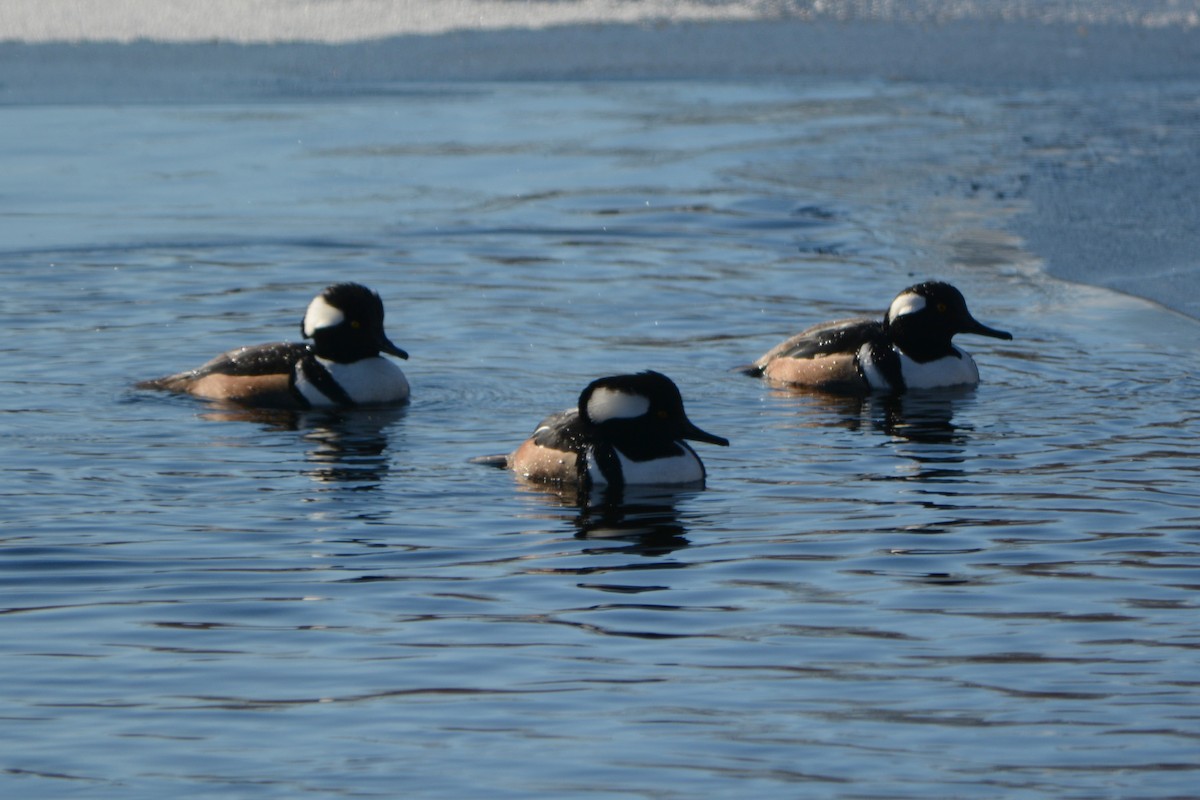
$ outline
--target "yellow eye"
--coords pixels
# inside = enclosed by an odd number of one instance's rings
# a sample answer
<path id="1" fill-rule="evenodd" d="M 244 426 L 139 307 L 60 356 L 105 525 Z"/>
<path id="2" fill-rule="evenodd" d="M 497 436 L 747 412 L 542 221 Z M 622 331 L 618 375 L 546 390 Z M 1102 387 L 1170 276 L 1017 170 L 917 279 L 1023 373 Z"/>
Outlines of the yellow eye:
<path id="1" fill-rule="evenodd" d="M 937 311 L 940 313 L 945 313 L 947 310 L 947 304 L 943 303 L 937 303 Z"/>
<path id="2" fill-rule="evenodd" d="M 665 410 L 659 410 L 656 414 L 659 419 L 664 420 L 668 419 L 670 415 L 668 411 L 664 409 Z"/>
<path id="3" fill-rule="evenodd" d="M 361 328 L 361 323 L 357 320 L 352 320 L 350 324 L 353 329 L 357 329 Z"/>

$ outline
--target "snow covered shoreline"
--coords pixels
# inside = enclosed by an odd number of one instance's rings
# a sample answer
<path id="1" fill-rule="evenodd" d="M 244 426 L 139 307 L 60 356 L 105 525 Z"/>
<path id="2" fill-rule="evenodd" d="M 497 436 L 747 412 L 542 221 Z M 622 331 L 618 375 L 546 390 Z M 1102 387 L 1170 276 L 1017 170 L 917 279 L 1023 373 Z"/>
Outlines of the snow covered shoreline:
<path id="1" fill-rule="evenodd" d="M 342 44 L 317 42 L 239 43 L 228 41 L 162 41 L 0 42 L 0 104 L 264 99 L 279 94 L 362 92 L 382 84 L 417 81 L 727 79 L 818 77 L 822 79 L 934 81 L 981 87 L 1041 86 L 1119 81 L 1168 81 L 1200 78 L 1200 28 L 1135 28 L 1113 25 L 1081 29 L 1073 25 L 960 21 L 926 25 L 904 23 L 761 20 L 742 22 L 689 22 L 658 26 L 615 24 L 414 34 Z"/>

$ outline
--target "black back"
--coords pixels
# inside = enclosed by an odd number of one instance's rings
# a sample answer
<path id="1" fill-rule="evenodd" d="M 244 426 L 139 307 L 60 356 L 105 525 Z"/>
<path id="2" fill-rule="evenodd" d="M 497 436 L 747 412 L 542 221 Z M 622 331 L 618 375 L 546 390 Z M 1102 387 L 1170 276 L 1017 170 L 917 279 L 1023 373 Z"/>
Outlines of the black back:
<path id="1" fill-rule="evenodd" d="M 855 354 L 868 342 L 882 341 L 886 339 L 883 322 L 869 319 L 856 319 L 833 323 L 827 323 L 811 327 L 790 340 L 778 356 L 803 359 L 807 359 L 840 354 Z"/>
<path id="2" fill-rule="evenodd" d="M 201 378 L 211 374 L 221 374 L 248 377 L 277 374 L 289 374 L 293 372 L 296 363 L 312 353 L 312 349 L 308 344 L 280 342 L 240 348 L 219 355 L 202 365 L 192 373 L 195 378 Z"/>
<path id="3" fill-rule="evenodd" d="M 555 450 L 574 453 L 576 457 L 576 478 L 579 484 L 586 487 L 590 485 L 586 456 L 588 449 L 592 448 L 596 455 L 597 462 L 609 485 L 617 485 L 623 482 L 619 459 L 611 446 L 600 440 L 597 427 L 578 413 L 578 409 L 569 409 L 549 416 L 540 423 L 532 438 L 535 444 Z"/>

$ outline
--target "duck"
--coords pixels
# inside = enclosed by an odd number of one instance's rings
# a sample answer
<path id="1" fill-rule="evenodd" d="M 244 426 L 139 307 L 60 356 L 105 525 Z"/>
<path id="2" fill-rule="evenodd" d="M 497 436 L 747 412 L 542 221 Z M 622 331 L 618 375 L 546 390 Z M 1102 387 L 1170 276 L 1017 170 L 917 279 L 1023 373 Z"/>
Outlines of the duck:
<path id="1" fill-rule="evenodd" d="M 578 486 L 585 489 L 608 487 L 703 484 L 706 478 L 705 466 L 687 441 L 729 446 L 729 440 L 698 428 L 686 415 L 680 390 L 670 378 L 654 370 L 630 374 L 613 375 L 594 380 L 582 390 L 576 407 L 547 416 L 521 445 L 499 463 L 530 481 Z"/>
<path id="2" fill-rule="evenodd" d="M 408 353 L 391 342 L 384 330 L 384 304 L 378 294 L 360 283 L 347 282 L 329 285 L 310 301 L 301 323 L 302 342 L 281 342 L 244 346 L 223 353 L 196 368 L 135 384 L 139 389 L 167 391 L 242 406 L 261 408 L 305 409 L 335 408 L 402 403 L 409 401 L 410 386 L 401 368 L 382 354 L 408 359 Z"/>
<path id="3" fill-rule="evenodd" d="M 977 386 L 981 377 L 972 355 L 951 343 L 957 334 L 972 334 L 1010 341 L 1013 334 L 984 325 L 973 317 L 960 290 L 945 281 L 929 280 L 905 288 L 893 300 L 882 320 L 863 317 L 843 319 L 814 325 L 775 346 L 743 371 L 748 375 L 765 377 L 772 384 L 850 394 L 889 393 Z"/>

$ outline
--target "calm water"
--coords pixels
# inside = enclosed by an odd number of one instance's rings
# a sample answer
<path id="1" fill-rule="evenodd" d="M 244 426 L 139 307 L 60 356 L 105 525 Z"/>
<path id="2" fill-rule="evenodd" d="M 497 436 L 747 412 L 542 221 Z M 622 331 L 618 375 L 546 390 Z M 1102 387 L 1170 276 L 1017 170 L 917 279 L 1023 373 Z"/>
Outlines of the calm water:
<path id="1" fill-rule="evenodd" d="M 442 86 L 373 97 L 231 106 L 11 107 L 0 110 L 0 270 L 5 318 L 0 593 L 0 785 L 10 797 L 938 797 L 1185 797 L 1200 781 L 1200 468 L 1194 343 L 1200 323 L 1102 290 L 1054 282 L 1004 229 L 1023 201 L 1004 190 L 1013 177 L 1001 104 L 944 91 L 879 85 L 763 86 L 688 84 Z M 193 400 L 134 392 L 131 382 L 195 364 L 233 345 L 295 337 L 304 305 L 325 283 L 360 279 L 384 295 L 392 339 L 407 350 L 415 401 L 403 411 L 291 415 L 224 414 Z M 734 441 L 730 449 L 701 446 L 710 488 L 584 508 L 467 460 L 508 449 L 595 376 L 649 367 L 675 377 L 697 425 Z M 986 383 L 950 399 L 855 402 L 779 392 L 730 372 L 806 324 L 849 312 L 879 313 L 904 284 L 935 275 L 960 285 L 981 321 L 1015 332 L 1015 341 L 968 340 Z"/>

